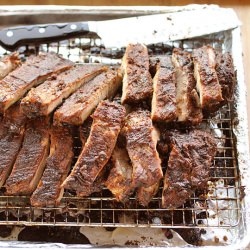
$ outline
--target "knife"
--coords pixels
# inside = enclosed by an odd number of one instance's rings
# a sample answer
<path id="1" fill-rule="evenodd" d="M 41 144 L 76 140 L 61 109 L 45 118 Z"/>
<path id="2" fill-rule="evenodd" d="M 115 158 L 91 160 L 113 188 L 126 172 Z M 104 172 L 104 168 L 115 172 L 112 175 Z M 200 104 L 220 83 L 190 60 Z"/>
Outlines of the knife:
<path id="1" fill-rule="evenodd" d="M 71 23 L 48 24 L 27 26 L 22 26 L 11 28 L 6 28 L 0 31 L 0 45 L 9 50 L 14 50 L 19 46 L 31 44 L 39 44 L 49 42 L 62 40 L 77 37 L 86 36 L 95 34 L 101 38 L 101 43 L 107 48 L 117 47 L 119 48 L 124 47 L 131 42 L 141 42 L 147 44 L 151 44 L 182 39 L 209 34 L 229 29 L 235 28 L 239 23 L 237 17 L 233 11 L 229 9 L 217 8 L 205 8 L 201 10 L 189 10 L 164 14 L 150 15 L 103 21 L 77 22 Z M 223 22 L 217 21 L 222 19 Z"/>

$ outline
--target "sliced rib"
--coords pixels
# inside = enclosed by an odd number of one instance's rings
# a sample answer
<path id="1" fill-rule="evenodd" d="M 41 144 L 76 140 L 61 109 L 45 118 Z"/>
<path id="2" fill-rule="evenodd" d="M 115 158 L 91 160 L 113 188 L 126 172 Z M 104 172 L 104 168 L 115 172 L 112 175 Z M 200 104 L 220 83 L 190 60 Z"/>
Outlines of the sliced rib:
<path id="1" fill-rule="evenodd" d="M 196 89 L 195 90 L 196 84 L 195 79 L 193 73 L 193 64 L 191 54 L 180 49 L 173 49 L 172 60 L 175 68 L 177 85 L 176 86 L 176 91 L 177 113 L 178 121 L 185 123 L 190 123 L 194 125 L 200 123 L 202 120 L 202 113 L 201 109 L 198 95 Z"/>
<path id="2" fill-rule="evenodd" d="M 29 121 L 27 125 L 21 150 L 18 155 L 11 173 L 9 177 L 6 182 L 6 191 L 7 195 L 31 195 L 36 188 L 44 170 L 47 157 L 49 153 L 49 117 L 38 119 Z"/>
<path id="3" fill-rule="evenodd" d="M 54 117 L 54 124 L 62 124 L 64 123 L 76 125 L 81 125 L 92 112 L 101 100 L 112 97 L 115 93 L 119 87 L 121 83 L 121 78 L 120 74 L 116 71 L 112 70 L 108 70 L 108 71 L 101 74 L 96 77 L 91 81 L 85 84 L 67 99 L 61 107 L 55 112 Z"/>
<path id="4" fill-rule="evenodd" d="M 142 187 L 149 187 L 157 183 L 163 177 L 161 166 L 161 161 L 158 153 L 156 149 L 157 139 L 158 137 L 155 129 L 153 126 L 152 121 L 150 117 L 150 112 L 146 110 L 138 110 L 132 112 L 126 117 L 126 121 L 123 129 L 126 139 L 128 153 L 132 163 L 133 167 L 133 185 L 136 187 L 144 186 Z"/>
<path id="5" fill-rule="evenodd" d="M 0 62 L 0 80 L 2 79 L 12 71 L 18 67 L 21 63 L 17 52 L 16 52 L 2 58 Z"/>
<path id="6" fill-rule="evenodd" d="M 93 122 L 89 137 L 71 173 L 67 178 L 63 184 L 64 187 L 68 189 L 77 191 L 78 196 L 82 192 L 84 192 L 85 187 L 91 186 L 98 176 L 109 159 L 115 146 L 117 139 L 119 133 L 125 116 L 125 108 L 119 104 L 112 102 L 106 101 L 102 101 L 98 106 L 93 115 L 92 114 Z"/>
<path id="7" fill-rule="evenodd" d="M 35 191 L 31 197 L 31 202 L 32 206 L 39 207 L 55 206 L 59 204 L 62 197 L 64 189 L 61 185 L 67 176 L 74 156 L 73 151 L 73 138 L 71 129 L 67 127 L 52 127 L 50 131 L 50 142 L 51 140 L 50 149 L 50 153 L 46 163 L 45 169 L 41 179 Z"/>
<path id="8" fill-rule="evenodd" d="M 136 196 L 138 201 L 141 205 L 145 207 L 148 206 L 149 202 L 151 201 L 158 191 L 159 190 L 159 186 L 160 182 L 157 183 L 149 187 L 142 187 L 138 188 L 137 192 L 137 196 Z"/>
<path id="9" fill-rule="evenodd" d="M 85 197 L 90 195 L 93 193 L 99 192 L 103 189 L 105 180 L 106 178 L 106 165 L 105 168 L 101 171 L 99 175 L 93 183 L 93 185 L 87 186 L 85 186 L 83 191 L 78 193 L 78 196 Z M 82 143 L 82 151 L 83 149 L 89 136 L 91 130 L 91 126 L 93 122 L 93 119 L 90 117 L 88 117 L 85 121 L 82 126 L 79 127 L 80 133 L 80 139 Z"/>
<path id="10" fill-rule="evenodd" d="M 168 167 L 164 179 L 164 186 L 162 196 L 162 206 L 165 208 L 176 208 L 182 206 L 196 189 L 202 189 L 206 188 L 210 172 L 210 167 L 216 153 L 216 142 L 214 138 L 210 133 L 199 130 L 194 130 L 188 133 L 182 133 L 175 131 L 169 133 L 169 138 L 171 150 L 168 162 Z"/>
<path id="11" fill-rule="evenodd" d="M 23 111 L 28 117 L 48 115 L 68 97 L 84 84 L 105 70 L 107 68 L 102 66 L 98 65 L 85 64 L 87 65 L 76 66 L 58 75 L 53 76 L 42 84 L 37 87 L 30 90 L 27 95 L 23 100 L 22 98 L 21 106 Z"/>
<path id="12" fill-rule="evenodd" d="M 222 94 L 224 101 L 222 101 L 221 105 L 223 105 L 233 100 L 233 94 L 235 89 L 236 81 L 236 73 L 234 69 L 234 66 L 232 57 L 228 52 L 224 53 L 218 52 L 216 54 L 216 67 L 215 67 L 220 86 L 221 86 Z"/>
<path id="13" fill-rule="evenodd" d="M 129 44 L 126 49 L 125 54 L 122 61 L 123 80 L 122 99 L 121 98 L 122 103 L 138 103 L 142 101 L 151 97 L 153 92 L 152 78 L 149 72 L 149 59 L 147 47 L 145 45 L 137 43 L 138 44 Z"/>
<path id="14" fill-rule="evenodd" d="M 4 184 L 10 173 L 22 144 L 25 128 L 26 116 L 20 112 L 20 106 L 21 105 L 17 104 L 12 106 L 9 110 L 7 110 L 4 117 L 0 123 L 0 188 Z"/>
<path id="15" fill-rule="evenodd" d="M 210 46 L 204 46 L 200 48 L 193 50 L 194 71 L 194 75 L 197 81 L 196 86 L 198 91 L 200 95 L 200 101 L 202 109 L 209 111 L 214 111 L 223 99 L 222 94 L 221 87 L 219 83 L 215 68 L 216 67 L 215 54 L 214 49 Z"/>
<path id="16" fill-rule="evenodd" d="M 41 53 L 37 56 L 30 56 L 25 63 L 13 71 L 0 81 L 0 112 L 2 113 L 9 107 L 14 103 L 20 99 L 28 90 L 37 85 L 43 82 L 48 77 L 55 73 L 57 73 L 68 69 L 73 66 L 73 62 L 62 58 L 54 53 Z"/>
<path id="17" fill-rule="evenodd" d="M 132 172 L 133 168 L 131 163 L 126 149 L 118 146 L 117 144 L 111 156 L 112 162 L 112 167 L 110 171 L 110 173 L 106 182 L 105 183 L 106 187 L 110 190 L 115 197 L 118 202 L 125 202 L 127 201 L 134 190 L 134 188 L 132 184 Z"/>
<path id="18" fill-rule="evenodd" d="M 153 94 L 152 103 L 151 116 L 153 121 L 170 122 L 176 120 L 177 113 L 176 102 L 176 80 L 174 68 L 170 56 L 166 56 L 161 58 L 157 65 L 156 74 L 153 79 L 153 87 L 154 91 Z"/>

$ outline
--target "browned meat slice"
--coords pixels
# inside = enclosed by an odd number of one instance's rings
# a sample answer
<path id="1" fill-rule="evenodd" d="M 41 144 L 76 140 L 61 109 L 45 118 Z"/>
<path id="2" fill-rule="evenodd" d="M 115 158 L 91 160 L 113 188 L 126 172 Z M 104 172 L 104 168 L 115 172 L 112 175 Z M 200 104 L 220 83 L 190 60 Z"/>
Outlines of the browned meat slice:
<path id="1" fill-rule="evenodd" d="M 20 106 L 21 105 L 17 104 L 12 106 L 9 110 L 7 110 L 4 117 L 0 123 L 0 188 L 4 184 L 10 173 L 19 151 L 22 144 L 25 128 L 25 124 L 26 120 L 24 115 L 20 111 Z"/>
<path id="2" fill-rule="evenodd" d="M 87 65 L 76 66 L 58 75 L 53 76 L 42 84 L 37 87 L 30 90 L 25 98 L 22 100 L 21 105 L 23 111 L 28 117 L 48 115 L 68 97 L 84 84 L 102 72 L 106 70 L 106 67 L 98 65 L 85 64 Z"/>
<path id="3" fill-rule="evenodd" d="M 145 207 L 148 206 L 149 203 L 159 190 L 159 186 L 160 182 L 157 183 L 149 187 L 142 187 L 138 188 L 137 193 L 137 199 L 140 204 Z"/>
<path id="4" fill-rule="evenodd" d="M 162 206 L 165 208 L 176 208 L 182 206 L 196 189 L 204 189 L 207 185 L 209 178 L 210 167 L 216 153 L 216 142 L 214 138 L 210 133 L 199 130 L 194 130 L 188 133 L 182 133 L 175 131 L 169 133 L 169 139 L 171 143 L 171 150 L 168 163 L 168 167 L 164 179 L 164 186 L 162 196 Z"/>
<path id="5" fill-rule="evenodd" d="M 196 86 L 198 91 L 200 95 L 200 101 L 202 109 L 208 111 L 212 111 L 216 110 L 220 103 L 223 99 L 222 94 L 221 87 L 219 83 L 215 68 L 216 66 L 215 53 L 214 49 L 210 46 L 204 46 L 200 48 L 193 50 L 194 71 L 194 75 L 197 81 Z"/>
<path id="6" fill-rule="evenodd" d="M 86 185 L 83 192 L 78 193 L 79 196 L 84 197 L 91 195 L 93 193 L 99 192 L 104 188 L 104 184 L 106 176 L 106 165 L 105 168 L 101 171 L 99 175 L 94 182 L 93 185 L 87 186 Z M 88 117 L 85 121 L 82 126 L 79 127 L 80 133 L 80 139 L 82 143 L 82 151 L 83 149 L 89 136 L 91 129 L 91 127 L 93 120 L 91 117 Z"/>
<path id="7" fill-rule="evenodd" d="M 68 69 L 73 66 L 73 62 L 62 58 L 54 53 L 41 53 L 37 56 L 30 56 L 25 63 L 13 71 L 0 81 L 0 112 L 2 113 L 9 107 L 18 100 L 31 88 L 43 82 L 46 78 L 50 76 L 54 73 L 57 73 Z"/>
<path id="8" fill-rule="evenodd" d="M 133 168 L 131 163 L 127 152 L 125 148 L 121 148 L 117 144 L 111 156 L 112 162 L 112 167 L 110 171 L 110 173 L 106 182 L 105 183 L 106 187 L 110 190 L 115 197 L 117 201 L 122 202 L 126 202 L 134 190 L 134 188 L 132 184 L 132 172 Z"/>
<path id="9" fill-rule="evenodd" d="M 149 187 L 159 182 L 163 175 L 161 167 L 161 161 L 159 157 L 158 153 L 156 149 L 157 140 L 158 136 L 150 118 L 150 112 L 145 110 L 138 110 L 130 113 L 126 118 L 125 125 L 123 129 L 126 139 L 128 153 L 132 163 L 133 169 L 133 185 L 136 187 L 144 186 L 142 187 Z"/>
<path id="10" fill-rule="evenodd" d="M 31 197 L 31 204 L 36 207 L 53 206 L 58 205 L 63 195 L 64 188 L 61 186 L 67 175 L 70 169 L 74 154 L 73 153 L 73 138 L 71 129 L 67 127 L 52 127 L 50 131 L 50 139 L 51 143 L 50 148 L 50 153 L 46 163 L 45 169 L 41 179 L 35 191 Z"/>
<path id="11" fill-rule="evenodd" d="M 21 63 L 19 57 L 18 58 L 18 53 L 14 52 L 16 53 L 13 53 L 4 57 L 0 62 L 0 79 L 2 79 L 17 67 Z"/>
<path id="12" fill-rule="evenodd" d="M 176 80 L 174 68 L 172 64 L 171 57 L 167 56 L 161 59 L 157 65 L 157 69 L 156 74 L 153 79 L 153 89 L 154 89 L 152 101 L 152 105 L 151 116 L 153 121 L 171 122 L 175 120 L 177 115 L 176 108 Z"/>
<path id="13" fill-rule="evenodd" d="M 29 121 L 25 132 L 22 147 L 18 155 L 16 160 L 12 171 L 9 177 L 6 182 L 6 191 L 7 195 L 31 195 L 36 188 L 41 177 L 43 173 L 45 165 L 49 152 L 49 117 L 45 118 L 39 119 Z"/>
<path id="14" fill-rule="evenodd" d="M 223 105 L 227 103 L 228 102 L 232 101 L 236 82 L 236 73 L 234 69 L 234 66 L 232 57 L 228 52 L 224 53 L 218 52 L 216 54 L 216 67 L 215 67 L 218 79 L 221 86 L 222 94 L 222 96 L 224 100 L 221 104 Z"/>
<path id="15" fill-rule="evenodd" d="M 129 44 L 126 49 L 125 54 L 122 61 L 123 81 L 122 99 L 122 103 L 137 103 L 149 98 L 152 96 L 153 90 L 152 78 L 149 72 L 149 59 L 147 47 L 145 45 L 137 43 L 138 44 Z"/>
<path id="16" fill-rule="evenodd" d="M 115 146 L 117 139 L 119 133 L 125 116 L 125 108 L 119 104 L 112 102 L 106 101 L 102 101 L 98 106 L 93 115 L 92 114 L 93 122 L 89 137 L 71 173 L 67 178 L 63 184 L 64 187 L 68 189 L 77 191 L 78 195 L 90 186 L 91 186 L 98 176 L 109 159 Z"/>
<path id="17" fill-rule="evenodd" d="M 202 120 L 202 112 L 200 106 L 199 97 L 195 88 L 196 84 L 195 79 L 193 73 L 193 64 L 191 54 L 180 49 L 173 49 L 172 60 L 175 68 L 177 84 L 176 87 L 176 91 L 177 113 L 178 121 L 181 122 L 195 124 L 193 125 L 200 123 Z"/>
<path id="18" fill-rule="evenodd" d="M 91 81 L 85 84 L 67 99 L 61 107 L 55 112 L 54 117 L 54 123 L 59 124 L 66 123 L 76 125 L 81 125 L 84 121 L 92 112 L 101 100 L 112 97 L 115 93 L 119 87 L 121 83 L 121 78 L 120 74 L 116 71 L 112 70 L 108 70 L 108 71 L 101 74 L 96 77 Z"/>

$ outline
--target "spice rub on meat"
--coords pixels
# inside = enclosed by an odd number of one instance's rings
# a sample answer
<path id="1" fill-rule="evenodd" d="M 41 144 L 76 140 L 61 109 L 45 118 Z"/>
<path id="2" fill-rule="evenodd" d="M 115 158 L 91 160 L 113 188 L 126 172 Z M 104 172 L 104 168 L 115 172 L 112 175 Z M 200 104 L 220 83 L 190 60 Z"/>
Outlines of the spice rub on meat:
<path id="1" fill-rule="evenodd" d="M 5 78 L 0 81 L 0 112 L 3 113 L 7 109 L 14 103 L 20 99 L 26 92 L 34 86 L 38 85 L 44 81 L 51 75 L 68 69 L 73 66 L 73 62 L 62 58 L 54 53 L 46 53 L 42 52 L 37 56 L 32 56 L 28 57 L 27 61 L 7 75 Z"/>
<path id="2" fill-rule="evenodd" d="M 149 72 L 149 61 L 148 50 L 146 46 L 142 44 L 136 43 L 138 44 L 129 44 L 126 49 L 124 56 L 122 60 L 122 64 L 121 68 L 123 72 L 123 81 L 122 96 L 121 100 L 123 104 L 128 103 L 138 103 L 146 99 L 151 98 L 153 91 L 153 87 L 152 78 Z"/>
<path id="3" fill-rule="evenodd" d="M 194 71 L 194 75 L 196 79 L 197 83 L 196 82 L 197 89 L 200 95 L 200 101 L 202 109 L 208 111 L 212 111 L 217 110 L 223 100 L 221 87 L 219 83 L 218 77 L 215 69 L 216 65 L 215 53 L 214 49 L 210 46 L 204 46 L 193 50 Z"/>
<path id="4" fill-rule="evenodd" d="M 4 184 L 10 173 L 15 162 L 17 156 L 22 144 L 24 132 L 25 132 L 26 116 L 20 111 L 20 107 L 19 103 L 14 105 L 6 111 L 4 116 L 0 122 L 0 188 Z"/>
<path id="5" fill-rule="evenodd" d="M 28 121 L 25 132 L 22 147 L 18 155 L 11 173 L 9 177 L 6 182 L 6 191 L 7 195 L 31 195 L 37 186 L 40 179 L 43 173 L 45 165 L 49 152 L 49 116 L 44 118 L 37 118 L 36 120 L 32 120 Z"/>
<path id="6" fill-rule="evenodd" d="M 164 179 L 164 186 L 162 196 L 162 207 L 167 208 L 176 208 L 182 206 L 196 189 L 202 189 L 206 188 L 209 177 L 211 165 L 217 150 L 216 146 L 216 142 L 211 133 L 199 130 L 193 130 L 187 133 L 183 133 L 176 131 L 170 131 L 165 134 L 165 139 L 170 142 L 171 151 L 169 157 L 167 170 Z"/>
<path id="7" fill-rule="evenodd" d="M 115 70 L 108 70 L 107 72 L 103 72 L 92 80 L 85 84 L 81 87 L 73 94 L 67 99 L 65 101 L 61 107 L 54 113 L 54 124 L 62 124 L 64 123 L 76 125 L 81 125 L 87 118 L 101 101 L 105 99 L 113 96 L 116 92 L 121 84 L 121 77 L 119 72 Z"/>
<path id="8" fill-rule="evenodd" d="M 31 197 L 31 202 L 32 206 L 38 207 L 51 206 L 55 206 L 59 204 L 62 197 L 64 189 L 63 190 L 62 184 L 68 174 L 74 156 L 73 151 L 73 137 L 72 132 L 70 128 L 60 126 L 62 127 L 52 127 L 50 130 L 50 142 L 51 140 L 50 148 L 50 152 L 49 156 L 46 161 L 45 169 L 41 179 L 36 189 Z"/>
<path id="9" fill-rule="evenodd" d="M 233 59 L 229 52 L 223 53 L 217 50 L 216 55 L 216 64 L 215 68 L 220 86 L 221 86 L 223 101 L 221 102 L 221 106 L 227 103 L 232 101 L 236 83 L 237 78 L 236 77 L 236 72 L 234 68 Z"/>
<path id="10" fill-rule="evenodd" d="M 106 101 L 102 101 L 98 106 L 93 115 L 92 114 L 93 122 L 91 129 L 90 134 L 84 147 L 71 173 L 67 178 L 63 184 L 66 189 L 75 190 L 79 196 L 83 190 L 84 192 L 85 187 L 92 186 L 94 182 L 110 158 L 116 143 L 118 135 L 121 129 L 125 116 L 125 108 L 119 104 L 114 102 Z"/>
<path id="11" fill-rule="evenodd" d="M 23 100 L 22 98 L 21 106 L 23 111 L 28 117 L 48 115 L 67 98 L 79 88 L 87 82 L 102 72 L 106 70 L 106 67 L 98 65 L 84 64 L 86 65 L 78 65 L 73 67 L 68 70 L 57 75 L 54 75 L 43 83 L 37 87 L 30 90 L 27 95 Z"/>
<path id="12" fill-rule="evenodd" d="M 178 122 L 189 123 L 193 125 L 198 124 L 202 121 L 202 111 L 200 106 L 199 97 L 195 88 L 196 84 L 195 79 L 193 73 L 193 64 L 191 54 L 180 49 L 174 49 L 173 51 L 172 58 L 173 64 L 175 68 L 176 76 L 176 94 L 177 112 Z"/>
<path id="13" fill-rule="evenodd" d="M 163 175 L 161 165 L 161 161 L 158 153 L 156 149 L 158 134 L 153 126 L 152 121 L 150 117 L 150 112 L 146 110 L 138 110 L 130 113 L 126 118 L 125 124 L 123 129 L 126 139 L 126 145 L 128 153 L 132 163 L 133 169 L 133 185 L 136 187 L 149 187 L 159 182 Z"/>
<path id="14" fill-rule="evenodd" d="M 151 117 L 153 121 L 171 122 L 176 120 L 177 115 L 176 100 L 176 82 L 175 71 L 173 66 L 172 61 L 170 56 L 166 56 L 160 58 L 158 63 L 156 67 L 157 68 L 156 73 L 153 79 L 153 90 L 154 88 L 152 102 Z"/>

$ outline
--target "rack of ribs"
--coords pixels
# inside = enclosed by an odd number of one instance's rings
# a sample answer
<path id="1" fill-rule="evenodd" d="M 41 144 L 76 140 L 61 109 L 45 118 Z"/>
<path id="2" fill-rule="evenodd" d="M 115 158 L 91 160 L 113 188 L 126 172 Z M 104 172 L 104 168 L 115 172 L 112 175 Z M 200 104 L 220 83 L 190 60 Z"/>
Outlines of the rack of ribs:
<path id="1" fill-rule="evenodd" d="M 210 46 L 204 46 L 200 48 L 193 50 L 194 72 L 195 77 L 197 82 L 196 87 L 200 95 L 200 101 L 202 109 L 208 111 L 212 111 L 217 110 L 223 100 L 221 87 L 217 76 L 215 68 L 216 66 L 215 53 L 214 49 Z"/>
<path id="2" fill-rule="evenodd" d="M 48 115 L 57 107 L 68 97 L 84 84 L 102 72 L 106 70 L 106 67 L 101 66 L 97 65 L 86 64 L 86 65 L 77 66 L 73 67 L 66 71 L 58 75 L 54 75 L 43 83 L 37 87 L 30 90 L 25 98 L 21 101 L 21 107 L 23 111 L 28 117 L 41 116 Z"/>
<path id="3" fill-rule="evenodd" d="M 98 106 L 93 115 L 92 114 L 93 122 L 91 129 L 90 134 L 84 147 L 71 173 L 64 182 L 63 185 L 64 188 L 76 191 L 78 195 L 81 195 L 85 188 L 92 185 L 110 158 L 116 143 L 118 135 L 121 129 L 123 122 L 125 118 L 125 108 L 119 104 L 114 102 L 106 101 L 102 101 Z"/>
<path id="4" fill-rule="evenodd" d="M 18 155 L 14 165 L 11 173 L 5 184 L 6 188 L 6 195 L 31 195 L 36 188 L 44 170 L 47 157 L 49 153 L 49 117 L 43 118 L 29 121 L 26 127 L 22 147 Z"/>
<path id="5" fill-rule="evenodd" d="M 76 125 L 81 125 L 97 106 L 101 100 L 112 97 L 116 92 L 121 84 L 121 77 L 119 72 L 114 70 L 109 70 L 106 72 L 104 72 L 97 76 L 92 80 L 85 84 L 80 88 L 66 100 L 62 106 L 54 113 L 54 124 L 64 124 L 64 123 Z"/>
<path id="6" fill-rule="evenodd" d="M 45 169 L 41 179 L 36 189 L 31 197 L 31 205 L 36 207 L 40 207 L 55 206 L 59 204 L 62 197 L 64 189 L 61 185 L 67 176 L 74 156 L 73 149 L 73 137 L 72 132 L 70 128 L 61 126 L 62 127 L 52 127 L 50 130 L 50 142 L 51 140 L 50 148 L 50 152 L 49 156 L 46 161 Z"/>
<path id="7" fill-rule="evenodd" d="M 200 106 L 199 97 L 197 92 L 195 88 L 196 84 L 195 79 L 193 73 L 193 64 L 191 54 L 180 49 L 174 49 L 173 51 L 172 58 L 173 64 L 175 68 L 176 76 L 176 92 L 177 112 L 178 122 L 189 123 L 193 125 L 198 124 L 202 121 L 202 112 Z"/>
<path id="8" fill-rule="evenodd" d="M 20 106 L 18 102 L 18 104 L 13 105 L 10 109 L 6 111 L 4 116 L 0 123 L 0 180 L 0 188 L 4 184 L 10 173 L 14 164 L 19 151 L 21 147 L 25 130 L 26 117 L 20 110 Z"/>
<path id="9" fill-rule="evenodd" d="M 73 62 L 62 58 L 54 53 L 41 53 L 37 56 L 30 56 L 27 61 L 7 75 L 5 78 L 0 81 L 0 112 L 3 113 L 7 109 L 14 103 L 20 99 L 26 92 L 34 86 L 38 85 L 44 81 L 51 75 L 68 69 L 73 66 Z"/>
<path id="10" fill-rule="evenodd" d="M 153 79 L 153 90 L 154 88 L 152 102 L 151 117 L 153 121 L 170 122 L 175 121 L 177 114 L 176 109 L 177 111 L 176 104 L 176 82 L 175 71 L 173 66 L 172 61 L 170 56 L 166 56 L 160 58 L 158 63 L 156 67 L 156 73 Z"/>
<path id="11" fill-rule="evenodd" d="M 18 67 L 21 63 L 19 56 L 17 52 L 15 52 L 2 58 L 0 62 L 0 80 L 4 78 L 6 76 L 12 71 Z"/>
<path id="12" fill-rule="evenodd" d="M 232 57 L 228 52 L 224 53 L 218 52 L 216 54 L 216 65 L 215 69 L 217 74 L 218 80 L 221 87 L 222 92 L 222 96 L 224 100 L 221 104 L 222 105 L 226 104 L 228 102 L 232 101 L 236 83 L 236 73 L 234 69 L 234 66 Z"/>
<path id="13" fill-rule="evenodd" d="M 111 156 L 112 166 L 107 180 L 105 183 L 106 187 L 110 190 L 115 197 L 118 202 L 125 202 L 129 199 L 130 195 L 134 192 L 134 188 L 132 184 L 132 174 L 133 168 L 131 163 L 126 149 L 117 145 L 116 146 Z"/>
<path id="14" fill-rule="evenodd" d="M 121 68 L 123 73 L 123 82 L 122 97 L 121 99 L 123 104 L 128 103 L 138 103 L 146 99 L 151 98 L 153 91 L 153 87 L 152 78 L 149 72 L 149 59 L 147 47 L 145 45 L 137 43 L 138 44 L 129 44 L 126 49 L 122 62 Z"/>
<path id="15" fill-rule="evenodd" d="M 164 179 L 164 185 L 162 195 L 162 208 L 177 208 L 183 205 L 190 197 L 196 189 L 202 189 L 206 188 L 209 177 L 211 165 L 217 150 L 215 138 L 213 137 L 211 133 L 199 130 L 193 130 L 187 133 L 183 133 L 176 131 L 169 131 L 167 137 L 165 134 L 165 138 L 170 141 L 171 150 L 168 162 L 168 167 Z"/>
<path id="16" fill-rule="evenodd" d="M 133 183 L 134 187 L 149 187 L 159 182 L 159 181 L 163 176 L 161 165 L 161 161 L 157 152 L 156 147 L 158 135 L 155 128 L 153 126 L 152 121 L 150 117 L 150 112 L 146 110 L 140 110 L 131 112 L 126 118 L 125 124 L 123 129 L 126 139 L 126 147 L 133 166 Z"/>

